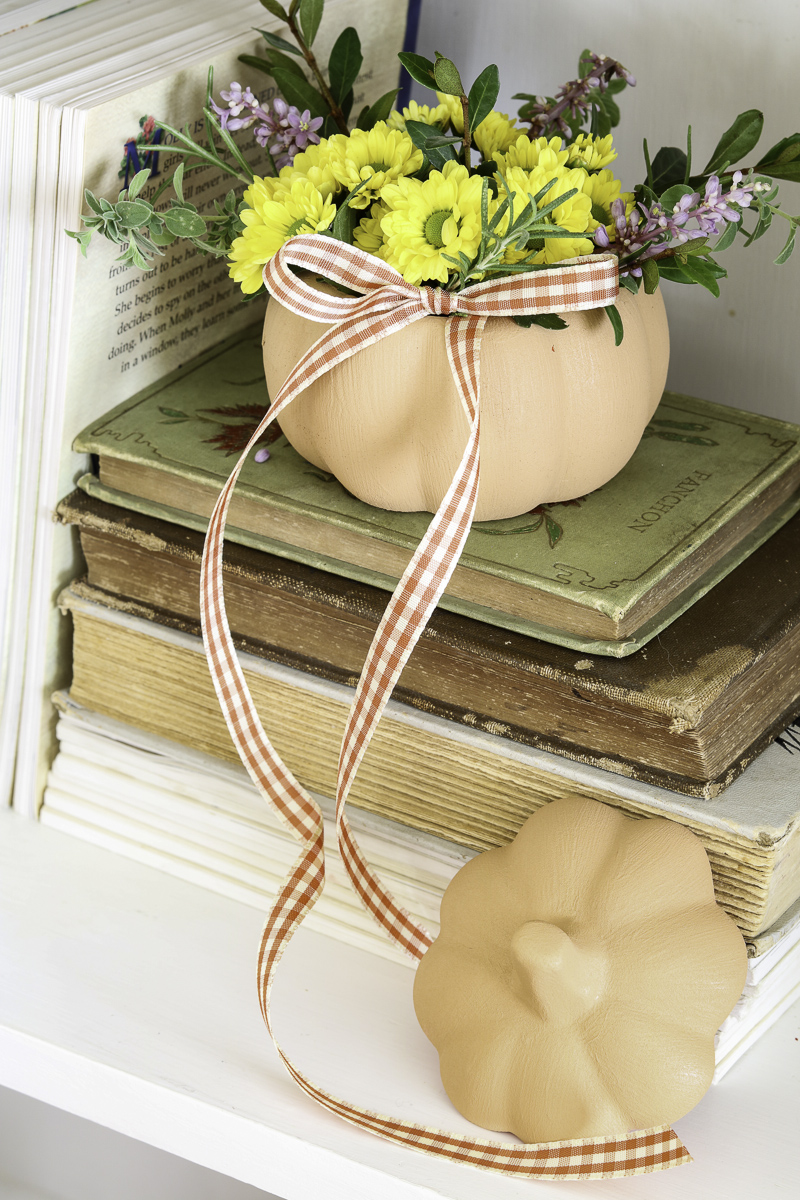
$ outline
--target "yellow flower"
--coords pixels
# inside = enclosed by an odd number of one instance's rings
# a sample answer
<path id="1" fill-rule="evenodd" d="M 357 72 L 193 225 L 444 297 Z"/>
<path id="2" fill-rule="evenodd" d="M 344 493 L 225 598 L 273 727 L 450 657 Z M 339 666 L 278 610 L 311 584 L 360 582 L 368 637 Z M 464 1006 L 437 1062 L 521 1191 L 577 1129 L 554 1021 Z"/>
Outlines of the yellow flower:
<path id="1" fill-rule="evenodd" d="M 311 182 L 326 199 L 342 190 L 341 186 L 334 175 L 331 164 L 332 153 L 330 139 L 323 139 L 317 144 L 309 144 L 304 151 L 296 155 L 291 165 L 282 168 L 277 179 L 288 188 L 295 179 L 304 178 Z"/>
<path id="2" fill-rule="evenodd" d="M 362 218 L 354 231 L 354 243 L 361 249 L 378 257 L 383 257 L 384 236 L 381 226 L 381 220 L 389 210 L 382 202 L 375 202 L 371 207 L 370 216 Z"/>
<path id="3" fill-rule="evenodd" d="M 230 277 L 240 285 L 246 294 L 257 292 L 262 282 L 262 268 L 288 239 L 297 234 L 324 231 L 329 227 L 335 215 L 335 205 L 323 196 L 313 184 L 302 178 L 294 181 L 289 190 L 279 187 L 274 190 L 274 198 L 268 198 L 266 192 L 251 185 L 248 191 L 255 206 L 245 208 L 240 215 L 245 227 L 241 236 L 234 240 L 230 253 Z"/>
<path id="4" fill-rule="evenodd" d="M 402 177 L 413 174 L 423 166 L 423 156 L 405 132 L 389 128 L 386 122 L 378 122 L 370 131 L 353 130 L 350 135 L 339 134 L 328 140 L 331 154 L 330 163 L 333 174 L 337 181 L 349 191 L 365 179 L 369 183 L 350 201 L 352 208 L 368 208 L 384 187 Z"/>
<path id="5" fill-rule="evenodd" d="M 516 128 L 516 118 L 509 119 L 507 115 L 494 110 L 473 130 L 472 138 L 474 143 L 481 152 L 485 161 L 491 161 L 496 153 L 503 153 L 519 138 L 519 132 Z"/>
<path id="6" fill-rule="evenodd" d="M 401 113 L 395 110 L 390 113 L 387 123 L 389 128 L 405 131 L 406 121 L 411 120 L 420 122 L 429 125 L 439 125 L 443 127 L 449 116 L 448 106 L 444 104 L 432 107 L 425 105 L 421 105 L 412 100 L 407 107 L 403 108 Z"/>
<path id="7" fill-rule="evenodd" d="M 615 199 L 622 199 L 626 205 L 626 214 L 630 213 L 634 206 L 634 193 L 622 193 L 620 180 L 614 178 L 612 170 L 602 170 L 594 173 L 587 173 L 582 190 L 591 200 L 591 217 L 587 229 L 593 231 L 601 224 L 605 226 L 610 234 L 613 233 L 614 224 L 610 208 Z"/>
<path id="8" fill-rule="evenodd" d="M 463 133 L 464 126 L 463 119 L 463 110 L 460 98 L 455 96 L 439 92 L 436 93 L 439 102 L 439 106 L 446 109 L 451 124 L 456 133 Z"/>
<path id="9" fill-rule="evenodd" d="M 518 166 L 529 172 L 539 165 L 553 171 L 567 162 L 568 151 L 562 148 L 562 141 L 560 137 L 547 138 L 541 137 L 532 141 L 527 134 L 522 134 L 510 145 L 505 153 L 496 152 L 492 155 L 501 173 L 508 168 Z"/>
<path id="10" fill-rule="evenodd" d="M 569 156 L 569 165 L 577 167 L 583 167 L 589 170 L 596 170 L 607 166 L 617 158 L 617 152 L 613 147 L 613 139 L 612 135 L 596 139 L 590 134 L 580 134 L 568 148 Z"/>
<path id="11" fill-rule="evenodd" d="M 586 172 L 559 167 L 553 171 L 537 165 L 531 172 L 519 167 L 510 167 L 504 177 L 514 199 L 514 216 L 518 216 L 528 202 L 529 197 L 535 196 L 554 177 L 557 182 L 542 199 L 539 205 L 543 206 L 574 188 L 578 189 L 577 193 L 558 206 L 545 218 L 547 222 L 580 234 L 587 230 L 591 217 L 591 199 L 581 190 Z M 524 259 L 534 264 L 550 263 L 592 252 L 593 243 L 585 238 L 551 238 L 534 238 L 522 251 L 508 250 L 504 261 L 518 262 Z M 501 223 L 500 232 L 506 231 L 508 220 L 507 216 Z M 501 183 L 499 199 L 504 198 L 505 193 Z"/>
<path id="12" fill-rule="evenodd" d="M 480 245 L 482 179 L 478 176 L 470 176 L 465 166 L 448 161 L 441 171 L 432 171 L 426 181 L 404 178 L 384 189 L 382 198 L 390 211 L 380 220 L 385 242 L 382 257 L 399 271 L 410 284 L 421 285 L 425 280 L 445 284 L 454 267 L 443 255 L 455 257 L 461 252 L 474 259 Z"/>

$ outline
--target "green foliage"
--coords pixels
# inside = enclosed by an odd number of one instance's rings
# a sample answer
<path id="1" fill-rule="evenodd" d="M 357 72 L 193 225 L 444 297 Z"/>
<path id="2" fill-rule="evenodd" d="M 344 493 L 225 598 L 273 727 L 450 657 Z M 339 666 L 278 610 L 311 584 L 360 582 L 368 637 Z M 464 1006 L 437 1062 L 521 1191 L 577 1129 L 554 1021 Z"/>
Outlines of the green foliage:
<path id="1" fill-rule="evenodd" d="M 709 257 L 687 256 L 685 261 L 680 261 L 677 257 L 671 260 L 665 259 L 659 262 L 659 270 L 661 277 L 671 281 L 685 284 L 698 283 L 711 292 L 715 297 L 719 297 L 719 288 L 717 280 L 727 276 L 727 271 Z"/>
<path id="2" fill-rule="evenodd" d="M 302 51 L 295 45 L 289 42 L 285 39 L 268 31 L 259 30 L 267 43 L 272 47 L 282 53 L 302 57 Z"/>
<path id="3" fill-rule="evenodd" d="M 259 0 L 263 7 L 276 17 L 284 21 L 288 21 L 288 13 L 277 0 Z"/>
<path id="4" fill-rule="evenodd" d="M 704 175 L 718 174 L 730 164 L 738 162 L 754 148 L 760 138 L 763 127 L 764 117 L 760 111 L 753 109 L 739 114 L 733 124 L 724 132 L 703 172 Z"/>
<path id="5" fill-rule="evenodd" d="M 687 160 L 686 154 L 682 149 L 675 147 L 662 147 L 657 153 L 652 161 L 652 175 L 647 181 L 648 185 L 656 195 L 660 195 L 668 189 L 675 185 L 684 183 Z"/>
<path id="6" fill-rule="evenodd" d="M 430 169 L 441 170 L 445 162 L 455 160 L 457 156 L 453 144 L 461 141 L 461 137 L 453 138 L 443 137 L 440 128 L 416 121 L 410 120 L 406 122 L 406 131 L 413 142 L 423 153 Z"/>
<path id="7" fill-rule="evenodd" d="M 492 64 L 486 67 L 479 75 L 470 89 L 468 97 L 468 107 L 471 132 L 479 125 L 493 109 L 499 93 L 500 81 L 498 66 Z"/>
<path id="8" fill-rule="evenodd" d="M 434 77 L 437 89 L 443 93 L 459 97 L 465 94 L 459 73 L 454 63 L 437 51 L 434 67 Z"/>
<path id="9" fill-rule="evenodd" d="M 399 88 L 387 92 L 371 106 L 364 106 L 356 124 L 359 129 L 369 130 L 379 121 L 386 121 L 391 113 Z"/>
<path id="10" fill-rule="evenodd" d="M 529 328 L 533 326 L 537 326 L 552 331 L 558 331 L 568 328 L 568 323 L 554 313 L 547 314 L 514 316 L 513 319 L 515 323 L 524 328 Z"/>
<path id="11" fill-rule="evenodd" d="M 335 101 L 341 104 L 351 90 L 360 71 L 363 61 L 360 42 L 357 32 L 354 27 L 347 27 L 338 37 L 331 51 L 328 67 L 331 92 Z"/>
<path id="12" fill-rule="evenodd" d="M 400 52 L 398 58 L 409 74 L 415 81 L 435 91 L 437 87 L 433 62 L 421 55 L 411 52 Z"/>
<path id="13" fill-rule="evenodd" d="M 652 294 L 658 289 L 659 281 L 659 268 L 658 263 L 652 259 L 646 259 L 641 262 L 642 276 L 642 281 L 646 294 Z"/>
<path id="14" fill-rule="evenodd" d="M 613 328 L 616 348 L 620 345 L 624 336 L 624 332 L 622 320 L 618 310 L 615 305 L 608 305 L 603 310 L 607 316 Z"/>
<path id="15" fill-rule="evenodd" d="M 795 133 L 783 139 L 770 149 L 756 165 L 755 170 L 773 178 L 800 183 L 800 133 Z"/>
<path id="16" fill-rule="evenodd" d="M 298 14 L 300 26 L 307 46 L 312 47 L 322 18 L 324 6 L 324 0 L 301 0 Z"/>

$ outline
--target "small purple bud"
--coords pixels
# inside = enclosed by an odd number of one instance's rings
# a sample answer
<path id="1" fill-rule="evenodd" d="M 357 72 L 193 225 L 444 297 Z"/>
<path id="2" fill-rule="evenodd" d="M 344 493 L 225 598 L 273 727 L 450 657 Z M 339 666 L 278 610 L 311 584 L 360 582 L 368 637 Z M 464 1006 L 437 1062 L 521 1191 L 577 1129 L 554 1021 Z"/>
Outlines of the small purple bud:
<path id="1" fill-rule="evenodd" d="M 265 447 L 261 447 L 256 452 L 254 458 L 257 463 L 263 463 L 270 459 L 270 451 Z"/>

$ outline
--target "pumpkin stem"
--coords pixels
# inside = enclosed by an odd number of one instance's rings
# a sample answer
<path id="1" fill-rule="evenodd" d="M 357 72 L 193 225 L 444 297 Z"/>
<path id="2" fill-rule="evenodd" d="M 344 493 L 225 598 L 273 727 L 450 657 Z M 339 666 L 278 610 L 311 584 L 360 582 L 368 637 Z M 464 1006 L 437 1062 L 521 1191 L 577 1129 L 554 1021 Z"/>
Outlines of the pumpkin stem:
<path id="1" fill-rule="evenodd" d="M 605 989 L 607 974 L 606 956 L 580 947 L 558 925 L 532 920 L 518 927 L 511 940 L 514 989 L 523 1001 L 545 1020 L 559 1024 L 571 1023 L 585 1016 L 600 1000 Z"/>

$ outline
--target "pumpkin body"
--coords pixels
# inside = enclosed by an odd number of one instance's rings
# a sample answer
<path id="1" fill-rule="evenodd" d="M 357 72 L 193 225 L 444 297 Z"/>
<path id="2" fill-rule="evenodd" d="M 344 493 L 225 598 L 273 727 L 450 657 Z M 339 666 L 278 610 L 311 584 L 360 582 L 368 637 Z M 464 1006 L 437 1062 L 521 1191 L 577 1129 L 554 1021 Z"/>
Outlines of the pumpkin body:
<path id="1" fill-rule="evenodd" d="M 518 516 L 541 503 L 567 500 L 586 494 L 611 479 L 627 463 L 660 399 L 666 379 L 669 350 L 666 316 L 661 293 L 633 295 L 623 288 L 616 303 L 624 324 L 624 340 L 617 348 L 607 315 L 600 309 L 563 314 L 569 328 L 557 331 L 520 327 L 508 318 L 489 318 L 484 331 L 480 354 L 481 468 L 476 521 Z M 291 445 L 311 463 L 333 474 L 351 493 L 370 504 L 395 511 L 435 511 L 448 488 L 462 456 L 468 433 L 467 420 L 453 382 L 445 348 L 444 317 L 425 317 L 360 351 L 312 384 L 283 411 L 279 422 Z M 273 399 L 298 359 L 330 327 L 296 316 L 271 298 L 264 325 L 264 360 L 268 390 Z"/>
<path id="2" fill-rule="evenodd" d="M 418 965 L 413 1000 L 421 1026 L 438 1051 L 444 1088 L 457 1109 L 470 1121 L 493 1130 L 512 1132 L 527 1143 L 622 1134 L 677 1121 L 701 1099 L 714 1076 L 714 1036 L 741 994 L 747 971 L 746 946 L 734 922 L 716 903 L 708 858 L 698 838 L 687 828 L 662 818 L 635 820 L 587 798 L 563 797 L 542 806 L 526 823 L 510 845 L 478 855 L 458 872 L 443 895 L 440 934 Z"/>

